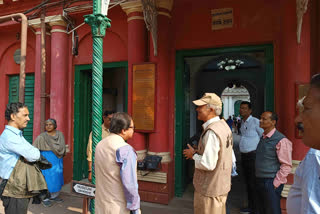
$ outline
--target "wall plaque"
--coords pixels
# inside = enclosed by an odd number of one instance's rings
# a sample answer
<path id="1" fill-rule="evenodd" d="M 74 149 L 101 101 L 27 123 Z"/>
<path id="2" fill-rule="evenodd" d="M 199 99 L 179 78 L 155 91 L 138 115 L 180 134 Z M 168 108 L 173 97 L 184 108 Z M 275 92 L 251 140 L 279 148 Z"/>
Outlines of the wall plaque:
<path id="1" fill-rule="evenodd" d="M 217 30 L 227 28 L 232 28 L 233 26 L 233 8 L 223 8 L 219 9 L 215 9 L 211 10 L 212 22 L 212 30 Z"/>
<path id="2" fill-rule="evenodd" d="M 154 131 L 155 127 L 155 68 L 156 68 L 155 64 L 148 63 L 144 64 L 139 64 L 133 65 L 133 104 L 132 115 L 135 127 L 136 130 L 144 132 L 149 132 Z"/>

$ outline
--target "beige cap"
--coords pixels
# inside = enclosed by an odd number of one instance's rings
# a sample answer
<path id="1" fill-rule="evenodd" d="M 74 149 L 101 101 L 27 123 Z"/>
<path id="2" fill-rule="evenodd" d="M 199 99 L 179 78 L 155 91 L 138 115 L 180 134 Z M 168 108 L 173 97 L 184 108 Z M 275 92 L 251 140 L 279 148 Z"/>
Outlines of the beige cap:
<path id="1" fill-rule="evenodd" d="M 220 97 L 218 96 L 214 93 L 205 93 L 202 98 L 198 99 L 199 100 L 194 100 L 193 103 L 198 106 L 200 106 L 208 104 L 212 104 L 222 108 L 222 103 Z"/>

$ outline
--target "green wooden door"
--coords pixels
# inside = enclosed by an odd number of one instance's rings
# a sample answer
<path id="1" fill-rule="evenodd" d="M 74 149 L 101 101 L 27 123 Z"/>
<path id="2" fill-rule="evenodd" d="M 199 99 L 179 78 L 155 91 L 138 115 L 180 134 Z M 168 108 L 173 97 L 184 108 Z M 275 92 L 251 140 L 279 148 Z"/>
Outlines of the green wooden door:
<path id="1" fill-rule="evenodd" d="M 75 68 L 75 76 L 74 99 L 74 151 L 73 174 L 73 180 L 80 180 L 86 178 L 88 174 L 88 165 L 86 152 L 88 140 L 89 135 L 91 131 L 92 121 L 92 72 L 91 74 L 92 65 L 77 65 Z M 125 68 L 126 73 L 125 76 L 124 103 L 124 111 L 127 111 L 128 89 L 128 62 L 114 62 L 112 63 L 104 63 L 103 66 L 104 69 L 109 68 Z"/>
<path id="2" fill-rule="evenodd" d="M 74 112 L 74 161 L 73 174 L 74 180 L 81 180 L 87 176 L 88 172 L 88 165 L 86 151 L 88 140 L 89 135 L 91 130 L 92 112 L 92 79 L 90 70 L 81 71 L 76 69 L 75 77 Z"/>
<path id="3" fill-rule="evenodd" d="M 234 114 L 237 118 L 238 115 L 240 115 L 239 109 L 240 111 L 240 105 L 242 101 L 243 100 L 237 100 L 234 104 Z"/>
<path id="4" fill-rule="evenodd" d="M 28 74 L 26 75 L 25 84 L 25 103 L 28 107 L 30 120 L 28 123 L 27 127 L 23 130 L 23 134 L 25 138 L 28 142 L 32 143 L 33 137 L 33 122 L 34 102 L 34 75 L 32 74 Z M 9 103 L 14 102 L 18 102 L 19 100 L 19 75 L 13 75 L 15 76 L 10 76 L 9 81 Z"/>

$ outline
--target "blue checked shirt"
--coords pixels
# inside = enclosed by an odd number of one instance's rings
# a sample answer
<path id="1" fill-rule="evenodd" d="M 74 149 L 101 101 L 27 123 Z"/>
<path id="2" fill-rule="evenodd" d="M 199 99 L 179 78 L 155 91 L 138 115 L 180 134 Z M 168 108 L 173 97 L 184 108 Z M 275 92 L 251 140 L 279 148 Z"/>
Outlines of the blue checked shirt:
<path id="1" fill-rule="evenodd" d="M 23 156 L 27 161 L 32 162 L 39 160 L 40 156 L 40 152 L 37 148 L 33 147 L 30 143 L 26 141 L 22 134 L 22 131 L 11 126 L 6 125 L 4 130 L 0 137 L 0 177 L 3 179 L 8 179 L 10 176 L 20 156 Z"/>

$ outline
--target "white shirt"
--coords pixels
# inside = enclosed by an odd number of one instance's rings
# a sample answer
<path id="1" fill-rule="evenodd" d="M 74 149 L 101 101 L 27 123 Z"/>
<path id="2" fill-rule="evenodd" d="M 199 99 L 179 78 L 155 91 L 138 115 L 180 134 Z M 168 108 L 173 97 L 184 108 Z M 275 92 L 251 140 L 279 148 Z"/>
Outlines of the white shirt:
<path id="1" fill-rule="evenodd" d="M 195 161 L 195 168 L 208 171 L 212 171 L 215 169 L 218 159 L 218 153 L 220 149 L 220 141 L 216 135 L 213 131 L 209 129 L 202 138 L 202 143 L 205 148 L 203 155 L 195 154 L 194 154 L 193 158 Z M 219 121 L 221 119 L 217 116 L 213 118 L 212 118 L 204 123 L 202 126 L 204 131 L 211 123 Z"/>
<path id="2" fill-rule="evenodd" d="M 251 115 L 246 119 L 248 120 L 244 121 L 242 119 L 240 131 L 241 131 L 241 139 L 239 144 L 240 152 L 243 153 L 247 153 L 253 151 L 255 151 L 262 135 L 262 134 L 264 131 L 263 129 L 259 127 L 259 121 L 257 118 L 253 117 Z"/>
<path id="3" fill-rule="evenodd" d="M 306 155 L 304 159 L 297 168 L 295 174 L 294 178 L 294 182 L 289 192 L 287 199 L 287 214 L 316 214 L 320 213 L 320 150 L 313 149 L 311 148 Z"/>

